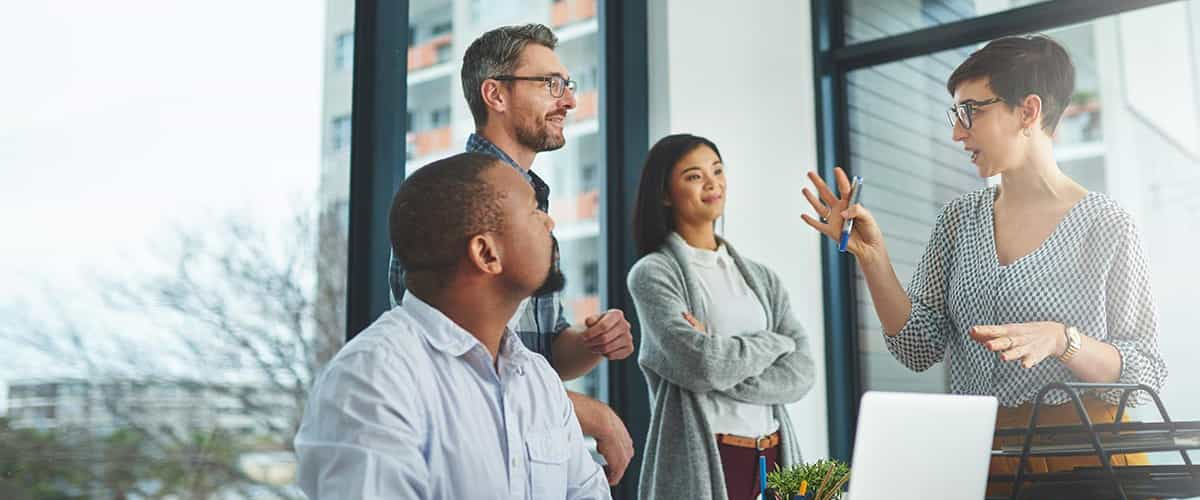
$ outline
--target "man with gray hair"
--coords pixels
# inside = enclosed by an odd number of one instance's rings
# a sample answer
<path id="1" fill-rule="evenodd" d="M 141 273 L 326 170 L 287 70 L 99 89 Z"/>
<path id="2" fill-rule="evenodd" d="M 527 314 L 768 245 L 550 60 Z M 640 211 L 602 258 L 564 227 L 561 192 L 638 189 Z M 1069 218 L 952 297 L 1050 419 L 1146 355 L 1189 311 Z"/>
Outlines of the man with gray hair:
<path id="1" fill-rule="evenodd" d="M 565 144 L 564 125 L 567 113 L 575 107 L 574 82 L 555 52 L 557 38 L 549 28 L 540 24 L 499 27 L 483 34 L 471 44 L 465 52 L 461 75 L 464 94 L 474 119 L 476 130 L 467 140 L 466 151 L 492 155 L 515 169 L 534 190 L 538 210 L 548 212 L 550 187 L 531 169 L 536 153 L 560 149 Z M 560 295 L 555 292 L 537 294 L 522 302 L 508 326 L 529 349 L 543 356 L 563 380 L 575 379 L 593 370 L 602 359 L 619 360 L 628 357 L 634 350 L 630 327 L 622 311 L 613 309 L 586 318 L 583 324 L 571 325 L 566 321 Z M 567 391 L 583 433 L 596 439 L 598 451 L 606 461 L 605 471 L 610 485 L 615 485 L 622 477 L 633 455 L 632 440 L 623 422 L 607 405 L 581 394 Z M 405 292 L 404 265 L 393 256 L 390 272 L 393 302 L 400 304 Z"/>

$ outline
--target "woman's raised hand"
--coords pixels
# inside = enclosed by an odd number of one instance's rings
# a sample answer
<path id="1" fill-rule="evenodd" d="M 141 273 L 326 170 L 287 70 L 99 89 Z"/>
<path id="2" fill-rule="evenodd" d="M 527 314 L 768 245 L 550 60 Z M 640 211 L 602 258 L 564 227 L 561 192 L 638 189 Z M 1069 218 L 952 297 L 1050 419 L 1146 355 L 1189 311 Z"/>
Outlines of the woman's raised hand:
<path id="1" fill-rule="evenodd" d="M 811 171 L 807 174 L 818 194 L 814 195 L 806 186 L 801 191 L 816 213 L 818 217 L 802 214 L 802 218 L 807 224 L 836 242 L 840 241 L 843 222 L 848 217 L 855 220 L 847 246 L 847 250 L 861 260 L 871 260 L 883 255 L 885 251 L 881 231 L 871 213 L 861 205 L 849 206 L 851 185 L 846 173 L 838 166 L 835 171 L 838 192 L 837 196 L 816 173 Z"/>

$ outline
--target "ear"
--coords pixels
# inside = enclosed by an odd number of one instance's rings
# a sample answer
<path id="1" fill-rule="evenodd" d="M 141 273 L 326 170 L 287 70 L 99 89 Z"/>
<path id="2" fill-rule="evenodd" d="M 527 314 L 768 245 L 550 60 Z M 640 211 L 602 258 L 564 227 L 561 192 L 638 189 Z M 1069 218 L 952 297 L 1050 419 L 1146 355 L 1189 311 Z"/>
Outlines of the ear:
<path id="1" fill-rule="evenodd" d="M 486 106 L 490 109 L 497 112 L 503 112 L 507 111 L 507 94 L 501 82 L 495 80 L 487 79 L 481 85 L 480 89 L 481 95 Z"/>
<path id="2" fill-rule="evenodd" d="M 503 270 L 500 257 L 500 253 L 495 239 L 491 233 L 485 233 L 471 238 L 468 242 L 468 247 L 469 251 L 468 258 L 472 268 L 484 274 L 499 275 Z"/>
<path id="3" fill-rule="evenodd" d="M 1030 94 L 1024 98 L 1020 105 L 1021 117 L 1021 128 L 1026 129 L 1033 129 L 1040 128 L 1042 115 L 1042 100 L 1040 96 L 1036 94 Z"/>

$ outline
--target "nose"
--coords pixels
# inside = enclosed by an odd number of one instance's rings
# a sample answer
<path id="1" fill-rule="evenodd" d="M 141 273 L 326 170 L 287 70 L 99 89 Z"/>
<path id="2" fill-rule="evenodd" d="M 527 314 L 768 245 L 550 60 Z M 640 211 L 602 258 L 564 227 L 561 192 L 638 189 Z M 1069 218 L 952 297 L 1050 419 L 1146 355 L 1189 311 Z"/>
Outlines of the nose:
<path id="1" fill-rule="evenodd" d="M 565 88 L 563 91 L 563 96 L 559 100 L 559 105 L 569 110 L 572 110 L 576 108 L 577 104 L 575 92 L 569 88 Z"/>
<path id="2" fill-rule="evenodd" d="M 556 226 L 554 219 L 548 214 L 544 214 L 545 220 L 545 224 L 548 231 L 552 232 Z"/>
<path id="3" fill-rule="evenodd" d="M 960 143 L 970 137 L 971 133 L 966 127 L 962 126 L 962 120 L 954 120 L 954 127 L 953 132 L 950 132 L 950 139 L 954 140 L 956 143 Z"/>
<path id="4" fill-rule="evenodd" d="M 956 120 L 953 128 L 952 135 L 952 140 L 955 142 L 960 142 L 964 141 L 969 135 L 969 131 L 962 124 L 960 120 Z"/>

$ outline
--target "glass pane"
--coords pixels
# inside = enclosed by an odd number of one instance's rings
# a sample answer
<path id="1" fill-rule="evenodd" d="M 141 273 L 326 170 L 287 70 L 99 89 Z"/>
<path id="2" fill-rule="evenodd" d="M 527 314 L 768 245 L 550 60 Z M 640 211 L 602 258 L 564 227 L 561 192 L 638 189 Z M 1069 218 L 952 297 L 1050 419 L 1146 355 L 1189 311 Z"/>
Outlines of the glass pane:
<path id="1" fill-rule="evenodd" d="M 906 286 L 925 248 L 934 221 L 944 204 L 961 194 L 987 185 L 987 180 L 979 178 L 959 145 L 953 142 L 944 111 L 952 103 L 944 85 L 953 69 L 982 44 L 854 71 L 848 75 L 848 107 L 850 112 L 851 158 L 856 172 L 871 180 L 869 194 L 885 234 L 898 277 Z M 1056 154 L 1064 171 L 1087 188 L 1104 192 L 1104 170 L 1086 167 L 1103 153 L 1103 131 L 1099 124 L 1101 92 L 1091 25 L 1082 25 L 1048 32 L 1068 48 L 1076 64 L 1076 90 L 1072 104 L 1064 113 L 1056 137 Z M 856 276 L 864 387 L 868 389 L 940 392 L 947 390 L 944 366 L 940 364 L 923 373 L 913 373 L 898 363 L 887 350 L 864 278 L 860 273 Z"/>
<path id="2" fill-rule="evenodd" d="M 1148 8 L 1093 23 L 1089 35 L 1080 35 L 1092 44 L 1098 91 L 1094 96 L 1077 92 L 1080 110 L 1075 118 L 1079 147 L 1063 166 L 1068 174 L 1091 180 L 1135 216 L 1150 264 L 1152 287 L 1158 310 L 1159 343 L 1170 373 L 1162 397 L 1173 420 L 1200 421 L 1200 388 L 1193 382 L 1200 379 L 1200 337 L 1195 336 L 1195 289 L 1200 270 L 1194 249 L 1200 247 L 1200 79 L 1200 3 L 1193 0 Z M 1147 407 L 1138 415 L 1146 419 L 1156 418 L 1156 412 Z M 1162 454 L 1157 460 L 1178 462 L 1178 454 Z"/>
<path id="3" fill-rule="evenodd" d="M 410 3 L 410 44 L 408 52 L 408 98 L 407 169 L 409 173 L 435 160 L 463 151 L 468 135 L 475 131 L 474 123 L 463 94 L 460 73 L 463 54 L 469 44 L 485 32 L 499 26 L 534 22 L 549 25 L 560 39 L 556 52 L 578 85 L 575 93 L 578 107 L 567 115 L 566 146 L 556 151 L 538 154 L 531 169 L 551 187 L 550 212 L 557 224 L 555 234 L 560 244 L 561 264 L 568 281 L 563 296 L 567 319 L 574 324 L 604 308 L 599 292 L 604 261 L 603 248 L 599 240 L 600 188 L 605 179 L 601 161 L 604 150 L 599 133 L 599 36 L 595 0 L 544 0 L 524 2 L 425 0 Z M 607 401 L 606 367 L 605 363 L 587 375 L 566 383 L 568 388 Z"/>
<path id="4" fill-rule="evenodd" d="M 850 0 L 845 3 L 845 44 L 862 42 L 963 20 L 1042 2 L 1047 0 Z"/>
<path id="5" fill-rule="evenodd" d="M 850 126 L 850 160 L 854 172 L 866 180 L 863 198 L 883 228 L 889 252 L 901 283 L 907 285 L 926 245 L 928 237 L 942 205 L 959 195 L 986 185 L 986 181 L 977 177 L 969 162 L 964 163 L 961 147 L 951 141 L 944 110 L 951 103 L 945 89 L 945 81 L 957 63 L 966 57 L 967 50 L 955 50 L 854 71 L 848 75 L 848 102 Z M 894 359 L 883 342 L 882 329 L 861 272 L 856 270 L 861 374 L 865 390 L 943 392 L 947 389 L 944 366 L 939 364 L 922 373 L 913 373 Z"/>
<path id="6" fill-rule="evenodd" d="M 1200 275 L 1200 263 L 1192 255 L 1200 243 L 1200 85 L 1197 75 L 1200 32 L 1200 11 L 1195 1 L 1172 3 L 1046 32 L 1067 47 L 1076 67 L 1076 88 L 1053 140 L 1059 168 L 1086 188 L 1108 195 L 1135 218 L 1150 267 L 1152 289 L 1158 312 L 1157 338 L 1170 374 L 1161 395 L 1173 420 L 1200 420 L 1200 389 L 1190 381 L 1200 380 L 1200 340 L 1193 334 L 1195 322 L 1194 283 Z M 952 70 L 978 45 L 859 70 L 848 75 L 852 167 L 869 181 L 863 200 L 879 218 L 901 282 L 907 286 L 930 233 L 931 226 L 945 201 L 998 180 L 981 179 L 959 144 L 953 143 L 943 110 L 952 102 L 943 85 Z M 857 307 L 864 389 L 946 391 L 945 365 L 940 363 L 924 373 L 913 373 L 897 363 L 884 347 L 880 325 L 860 274 Z M 1137 408 L 1135 418 L 1153 422 L 1159 419 L 1153 406 Z M 1152 456 L 1159 462 L 1179 461 L 1178 453 Z"/>
<path id="7" fill-rule="evenodd" d="M 0 446 L 0 498 L 296 498 L 292 441 L 312 379 L 344 341 L 346 196 L 353 2 L 230 1 L 176 2 L 50 0 L 43 2 L 5 2 L 0 9 L 0 44 L 24 48 L 9 54 L 14 76 L 0 80 L 0 223 L 8 232 L 0 252 Z"/>

